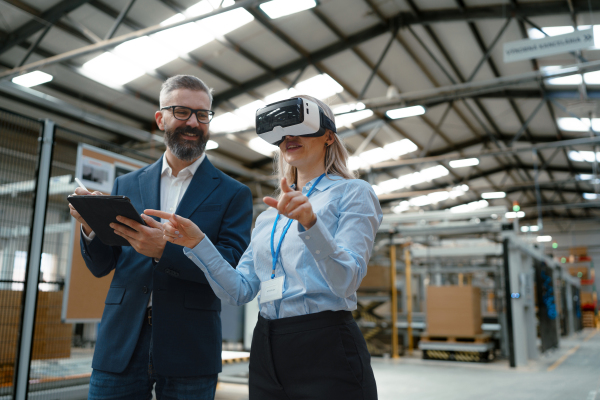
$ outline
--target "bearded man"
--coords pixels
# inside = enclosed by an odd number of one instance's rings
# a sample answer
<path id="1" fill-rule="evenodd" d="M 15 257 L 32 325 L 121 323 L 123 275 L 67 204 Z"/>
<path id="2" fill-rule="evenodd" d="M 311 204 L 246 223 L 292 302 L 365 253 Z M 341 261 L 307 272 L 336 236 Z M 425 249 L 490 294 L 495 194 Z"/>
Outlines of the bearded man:
<path id="1" fill-rule="evenodd" d="M 142 214 L 147 227 L 124 217 L 117 218 L 123 225 L 111 224 L 116 233 L 128 240 L 131 246 L 107 246 L 101 242 L 73 207 L 70 214 L 82 223 L 81 251 L 87 266 L 94 276 L 101 277 L 115 271 L 106 300 L 94 354 L 88 399 L 150 399 L 153 386 L 158 399 L 214 399 L 217 375 L 221 370 L 221 304 L 209 285 L 202 271 L 182 253 L 181 247 L 163 240 L 162 224 Z M 160 94 L 160 110 L 154 114 L 158 127 L 165 132 L 166 151 L 158 162 L 118 178 L 114 184 L 112 195 L 126 195 L 138 211 L 151 208 L 181 215 L 194 221 L 207 234 L 230 265 L 236 265 L 249 243 L 252 218 L 252 195 L 247 187 L 216 169 L 206 157 L 204 150 L 209 137 L 209 124 L 213 114 L 211 89 L 195 76 L 177 75 L 164 82 Z M 76 195 L 91 194 L 78 187 Z"/>

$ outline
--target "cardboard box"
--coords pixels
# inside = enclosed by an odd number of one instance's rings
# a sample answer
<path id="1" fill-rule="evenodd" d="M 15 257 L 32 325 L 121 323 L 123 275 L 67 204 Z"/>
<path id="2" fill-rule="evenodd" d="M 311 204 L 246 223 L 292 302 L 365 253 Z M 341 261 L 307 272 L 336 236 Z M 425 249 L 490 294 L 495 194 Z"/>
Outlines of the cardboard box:
<path id="1" fill-rule="evenodd" d="M 589 292 L 580 292 L 581 302 L 582 307 L 584 305 L 593 304 L 595 303 L 593 293 Z"/>
<path id="2" fill-rule="evenodd" d="M 572 267 L 569 267 L 569 272 L 572 276 L 581 278 L 582 280 L 586 280 L 590 279 L 589 268 L 585 266 L 576 266 Z M 581 276 L 578 275 L 581 273 Z"/>
<path id="3" fill-rule="evenodd" d="M 569 254 L 577 257 L 587 256 L 587 247 L 571 247 L 569 251 Z"/>
<path id="4" fill-rule="evenodd" d="M 390 290 L 390 267 L 386 267 L 375 265 L 369 265 L 367 269 L 367 274 L 363 279 L 359 288 L 359 289 L 375 289 Z"/>
<path id="5" fill-rule="evenodd" d="M 427 311 L 426 315 L 427 323 L 427 334 L 430 336 L 444 336 L 467 337 L 478 335 L 482 333 L 481 298 L 481 292 L 479 288 L 471 286 L 428 286 L 427 291 Z"/>

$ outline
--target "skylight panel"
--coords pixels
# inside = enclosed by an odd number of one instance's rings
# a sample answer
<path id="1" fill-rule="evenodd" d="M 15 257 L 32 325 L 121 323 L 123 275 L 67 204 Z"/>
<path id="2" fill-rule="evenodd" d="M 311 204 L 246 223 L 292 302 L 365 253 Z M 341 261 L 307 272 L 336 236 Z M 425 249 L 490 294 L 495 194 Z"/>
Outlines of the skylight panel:
<path id="1" fill-rule="evenodd" d="M 485 200 L 478 200 L 480 201 L 476 201 L 461 205 L 450 208 L 451 213 L 466 213 L 485 208 L 489 206 L 489 203 Z"/>
<path id="2" fill-rule="evenodd" d="M 114 54 L 115 54 L 124 59 L 147 70 L 153 70 L 169 62 L 175 60 L 179 55 L 173 51 L 168 47 L 161 49 L 161 51 L 156 51 L 157 43 L 148 36 L 144 36 L 139 38 L 131 40 L 121 44 L 114 49 Z"/>
<path id="3" fill-rule="evenodd" d="M 248 11 L 243 8 L 238 8 L 233 10 L 218 14 L 199 21 L 197 23 L 201 28 L 212 35 L 217 36 L 225 35 L 241 27 L 254 20 L 254 18 Z"/>
<path id="4" fill-rule="evenodd" d="M 408 139 L 404 139 L 388 144 L 383 147 L 386 151 L 391 157 L 396 159 L 403 155 L 416 151 L 418 148 L 413 142 Z"/>
<path id="5" fill-rule="evenodd" d="M 573 151 L 573 150 L 568 153 L 569 158 L 573 161 L 580 162 L 589 162 L 600 161 L 600 152 L 596 152 L 596 156 L 594 161 L 594 153 L 591 151 Z"/>
<path id="6" fill-rule="evenodd" d="M 600 195 L 599 195 L 595 193 L 583 193 L 583 198 L 587 200 L 596 200 L 600 198 Z"/>
<path id="7" fill-rule="evenodd" d="M 322 100 L 332 96 L 343 91 L 343 87 L 336 81 L 327 74 L 320 74 L 299 83 L 295 87 L 298 92 L 309 95 Z"/>
<path id="8" fill-rule="evenodd" d="M 558 124 L 561 129 L 566 131 L 583 132 L 588 132 L 590 129 L 590 118 L 580 118 L 565 117 L 563 118 L 558 118 Z M 600 118 L 592 118 L 591 125 L 594 131 L 600 131 Z"/>
<path id="9" fill-rule="evenodd" d="M 212 140 L 208 140 L 207 144 L 206 145 L 206 150 L 211 150 L 215 149 L 219 147 L 219 144 L 216 142 Z"/>
<path id="10" fill-rule="evenodd" d="M 161 43 L 171 50 L 180 54 L 186 54 L 214 40 L 214 36 L 196 23 L 192 22 L 158 32 L 154 34 L 150 35 L 151 38 Z"/>
<path id="11" fill-rule="evenodd" d="M 367 163 L 359 157 L 355 156 L 350 156 L 348 162 L 348 166 L 350 170 L 357 170 L 362 168 L 364 169 L 366 168 L 370 165 Z"/>
<path id="12" fill-rule="evenodd" d="M 555 36 L 574 32 L 574 28 L 571 26 L 556 26 L 554 27 L 542 27 L 542 31 L 546 33 L 549 36 Z M 535 28 L 530 28 L 528 33 L 531 39 L 541 39 L 546 37 L 546 35 Z"/>
<path id="13" fill-rule="evenodd" d="M 370 165 L 389 160 L 392 158 L 392 155 L 387 152 L 381 147 L 377 147 L 377 148 L 370 150 L 362 152 L 359 156 L 362 160 Z"/>
<path id="14" fill-rule="evenodd" d="M 216 133 L 226 133 L 237 132 L 245 130 L 251 127 L 247 120 L 236 115 L 230 112 L 228 112 L 214 118 L 210 123 L 210 131 Z"/>
<path id="15" fill-rule="evenodd" d="M 51 81 L 53 78 L 53 76 L 44 72 L 40 71 L 32 71 L 34 72 L 27 73 L 16 77 L 12 79 L 12 82 L 21 86 L 30 87 L 42 84 Z"/>
<path id="16" fill-rule="evenodd" d="M 440 165 L 436 166 L 425 169 L 420 172 L 421 176 L 426 180 L 424 181 L 430 181 L 435 179 L 440 178 L 449 174 L 449 172 L 444 166 Z"/>
<path id="17" fill-rule="evenodd" d="M 117 87 L 122 85 L 144 75 L 145 70 L 109 52 L 106 52 L 82 65 L 82 73 L 95 80 L 108 86 Z"/>
<path id="18" fill-rule="evenodd" d="M 267 14 L 271 19 L 275 19 L 303 11 L 312 8 L 316 6 L 316 0 L 272 0 L 274 1 L 267 2 L 260 5 L 261 10 Z"/>
<path id="19" fill-rule="evenodd" d="M 265 97 L 265 101 L 268 105 L 269 104 L 279 101 L 284 100 L 299 94 L 297 90 L 293 88 L 290 89 L 284 89 L 274 93 Z"/>

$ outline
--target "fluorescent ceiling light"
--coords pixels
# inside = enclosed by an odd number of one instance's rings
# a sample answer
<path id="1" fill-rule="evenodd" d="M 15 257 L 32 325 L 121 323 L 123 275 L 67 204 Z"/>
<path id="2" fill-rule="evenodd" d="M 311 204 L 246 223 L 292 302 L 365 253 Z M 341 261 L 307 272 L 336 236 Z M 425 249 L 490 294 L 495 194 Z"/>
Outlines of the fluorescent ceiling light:
<path id="1" fill-rule="evenodd" d="M 354 123 L 370 117 L 374 114 L 372 110 L 366 109 L 368 110 L 363 110 L 336 116 L 335 119 L 335 123 L 337 127 L 343 126 L 350 127 Z"/>
<path id="2" fill-rule="evenodd" d="M 531 225 L 533 226 L 530 226 L 530 231 L 533 232 L 538 232 L 539 230 L 539 226 L 535 225 Z"/>
<path id="3" fill-rule="evenodd" d="M 354 103 L 344 104 L 337 106 L 332 109 L 335 115 L 352 112 L 358 110 L 364 110 L 365 108 L 365 104 L 361 102 L 357 102 L 359 103 Z"/>
<path id="4" fill-rule="evenodd" d="M 467 159 L 463 159 L 450 161 L 449 165 L 453 168 L 459 168 L 478 165 L 479 163 L 479 159 L 475 158 L 469 158 Z"/>
<path id="5" fill-rule="evenodd" d="M 386 114 L 389 118 L 393 119 L 397 119 L 410 117 L 414 116 L 423 115 L 426 111 L 423 106 L 414 106 L 410 107 L 406 107 L 387 111 Z"/>
<path id="6" fill-rule="evenodd" d="M 418 148 L 413 142 L 408 139 L 402 139 L 402 140 L 390 143 L 381 148 L 381 147 L 362 152 L 359 156 L 363 163 L 367 165 L 370 165 L 389 160 L 398 158 L 403 155 L 417 150 Z M 354 165 L 360 165 L 355 160 Z"/>
<path id="7" fill-rule="evenodd" d="M 309 9 L 313 8 L 317 5 L 315 0 L 272 0 L 274 1 L 267 2 L 260 5 L 261 10 L 267 14 L 271 19 L 275 19 Z"/>
<path id="8" fill-rule="evenodd" d="M 529 226 L 521 226 L 520 228 L 521 232 L 526 233 L 527 231 L 528 233 L 530 229 Z"/>
<path id="9" fill-rule="evenodd" d="M 568 153 L 569 158 L 573 161 L 580 162 L 589 162 L 600 161 L 600 152 L 597 152 L 595 157 L 594 158 L 594 153 L 591 151 L 575 151 L 573 150 Z"/>
<path id="10" fill-rule="evenodd" d="M 489 203 L 485 200 L 480 200 L 478 201 L 470 202 L 470 203 L 457 206 L 450 208 L 451 213 L 466 213 L 480 209 L 485 208 L 489 206 Z"/>
<path id="11" fill-rule="evenodd" d="M 53 78 L 53 76 L 44 72 L 40 71 L 32 71 L 34 72 L 27 73 L 23 75 L 18 76 L 12 79 L 12 82 L 21 86 L 30 87 L 42 84 L 51 81 Z"/>
<path id="12" fill-rule="evenodd" d="M 590 129 L 590 118 L 581 118 L 581 119 L 570 117 L 565 117 L 563 118 L 558 118 L 558 122 L 559 128 L 566 131 L 583 132 L 588 132 Z M 592 118 L 591 127 L 592 125 L 593 130 L 597 132 L 600 131 L 600 118 Z"/>
<path id="13" fill-rule="evenodd" d="M 343 91 L 343 87 L 336 81 L 327 74 L 320 74 L 299 83 L 295 86 L 296 90 L 301 93 L 308 94 L 319 99 L 325 99 Z"/>
<path id="14" fill-rule="evenodd" d="M 250 140 L 248 144 L 250 148 L 268 157 L 272 157 L 274 152 L 280 148 L 278 146 L 274 146 L 262 139 L 257 137 Z"/>
<path id="15" fill-rule="evenodd" d="M 536 240 L 538 241 L 536 242 L 551 242 L 552 240 L 552 236 L 548 236 L 550 235 L 546 236 L 537 236 Z"/>
<path id="16" fill-rule="evenodd" d="M 507 212 L 504 216 L 508 219 L 523 218 L 525 215 L 526 214 L 522 211 L 518 211 L 520 212 Z"/>
<path id="17" fill-rule="evenodd" d="M 145 70 L 109 52 L 106 52 L 82 65 L 82 73 L 95 80 L 108 86 L 120 86 L 137 78 L 145 74 Z"/>
<path id="18" fill-rule="evenodd" d="M 499 199 L 507 197 L 505 192 L 489 192 L 487 193 L 482 193 L 481 196 L 484 199 Z"/>
<path id="19" fill-rule="evenodd" d="M 414 206 L 418 207 L 438 203 L 445 200 L 452 199 L 465 194 L 469 189 L 467 185 L 462 185 L 454 188 L 450 191 L 446 191 L 434 192 L 427 195 L 419 196 L 406 201 L 402 201 L 398 206 L 392 208 L 393 213 L 400 213 L 408 210 L 410 206 Z"/>
<path id="20" fill-rule="evenodd" d="M 212 140 L 208 140 L 207 144 L 206 145 L 206 150 L 211 150 L 215 149 L 219 147 L 219 144 L 216 142 Z"/>
<path id="21" fill-rule="evenodd" d="M 587 200 L 595 200 L 599 198 L 600 198 L 600 195 L 599 195 L 595 193 L 583 193 L 583 198 Z"/>
<path id="22" fill-rule="evenodd" d="M 421 171 L 405 175 L 395 179 L 390 179 L 373 186 L 377 194 L 389 193 L 401 189 L 405 188 L 448 175 L 449 171 L 444 167 L 440 165 L 434 167 L 428 168 Z M 465 186 L 468 191 L 468 186 L 464 185 L 458 188 L 463 190 Z"/>

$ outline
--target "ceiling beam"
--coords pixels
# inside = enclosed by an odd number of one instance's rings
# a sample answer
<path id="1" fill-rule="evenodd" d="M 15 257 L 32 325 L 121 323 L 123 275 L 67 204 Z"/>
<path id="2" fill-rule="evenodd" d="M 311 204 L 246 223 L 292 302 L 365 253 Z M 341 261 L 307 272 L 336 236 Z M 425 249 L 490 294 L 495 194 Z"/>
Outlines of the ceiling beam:
<path id="1" fill-rule="evenodd" d="M 42 22 L 35 18 L 26 23 L 14 31 L 9 33 L 5 39 L 0 45 L 0 55 L 15 46 L 19 44 L 48 25 L 52 25 L 65 15 L 67 14 L 89 1 L 90 0 L 64 0 L 45 11 L 38 17 L 46 22 Z"/>

